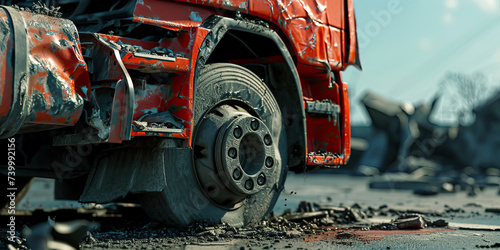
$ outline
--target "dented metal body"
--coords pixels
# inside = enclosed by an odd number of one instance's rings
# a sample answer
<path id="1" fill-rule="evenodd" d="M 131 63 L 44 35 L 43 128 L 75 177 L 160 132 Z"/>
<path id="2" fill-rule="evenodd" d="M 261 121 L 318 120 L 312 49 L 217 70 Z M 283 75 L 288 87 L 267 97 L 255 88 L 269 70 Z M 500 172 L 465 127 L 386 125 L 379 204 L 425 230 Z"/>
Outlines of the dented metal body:
<path id="1" fill-rule="evenodd" d="M 108 11 L 91 7 L 98 2 L 90 0 L 81 3 L 63 19 L 25 12 L 9 7 L 0 7 L 0 138 L 6 138 L 14 135 L 54 129 L 53 146 L 134 142 L 134 138 L 162 137 L 179 139 L 183 148 L 192 148 L 194 112 L 193 101 L 198 72 L 206 63 L 223 62 L 238 64 L 251 70 L 268 84 L 280 107 L 285 122 L 288 144 L 288 166 L 298 172 L 345 164 L 350 156 L 350 128 L 348 91 L 347 84 L 342 81 L 340 71 L 351 65 L 359 66 L 353 6 L 352 0 L 303 0 L 293 1 L 271 0 L 218 0 L 214 1 L 190 0 L 140 0 L 114 5 Z"/>
<path id="2" fill-rule="evenodd" d="M 11 136 L 17 133 L 37 131 L 75 125 L 82 113 L 84 102 L 88 97 L 90 85 L 86 64 L 81 53 L 78 35 L 76 28 L 69 20 L 22 12 L 9 7 L 2 7 L 0 11 L 1 39 L 1 81 L 0 132 L 3 138 Z"/>
<path id="3" fill-rule="evenodd" d="M 359 65 L 357 54 L 357 44 L 354 14 L 352 0 L 300 0 L 296 1 L 274 0 L 220 0 L 214 1 L 194 0 L 177 0 L 181 2 L 188 3 L 190 7 L 185 4 L 178 4 L 170 3 L 174 8 L 168 9 L 162 8 L 166 1 L 162 0 L 146 1 L 142 4 L 138 3 L 134 12 L 134 16 L 174 22 L 191 17 L 191 20 L 202 21 L 215 14 L 221 14 L 221 10 L 238 11 L 261 19 L 272 24 L 270 28 L 278 31 L 284 40 L 293 50 L 294 54 L 297 58 L 299 73 L 304 74 L 316 74 L 314 69 L 319 70 L 328 67 L 332 70 L 341 70 L 352 64 Z M 193 3 L 204 7 L 194 8 Z"/>

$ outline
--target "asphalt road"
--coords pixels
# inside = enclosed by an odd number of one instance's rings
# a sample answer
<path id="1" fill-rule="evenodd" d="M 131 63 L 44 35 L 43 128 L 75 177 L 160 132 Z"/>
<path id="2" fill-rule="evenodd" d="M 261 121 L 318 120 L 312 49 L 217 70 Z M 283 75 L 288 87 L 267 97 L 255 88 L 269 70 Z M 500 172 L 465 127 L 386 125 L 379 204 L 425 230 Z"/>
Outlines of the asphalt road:
<path id="1" fill-rule="evenodd" d="M 390 249 L 472 249 L 478 246 L 490 246 L 500 242 L 500 213 L 486 213 L 485 208 L 500 207 L 500 197 L 498 187 L 487 187 L 482 191 L 478 192 L 476 196 L 470 198 L 465 191 L 429 196 L 421 196 L 413 194 L 411 190 L 375 190 L 369 188 L 369 184 L 374 178 L 316 174 L 296 175 L 290 174 L 287 180 L 286 188 L 275 208 L 278 213 L 289 208 L 296 208 L 299 201 L 306 200 L 326 204 L 349 206 L 357 204 L 363 207 L 379 207 L 385 205 L 391 208 L 402 210 L 408 209 L 430 213 L 437 212 L 443 215 L 436 218 L 430 215 L 430 219 L 443 219 L 450 223 L 448 228 L 455 231 L 446 232 L 420 233 L 418 229 L 411 234 L 399 234 L 389 235 L 377 240 L 367 242 L 357 241 L 352 241 L 352 245 L 345 246 L 336 244 L 333 248 Z M 407 178 L 402 174 L 396 174 L 391 176 L 377 177 L 378 182 L 385 180 L 389 183 L 396 179 Z M 374 222 L 388 222 L 395 217 L 385 216 L 379 216 L 368 220 Z M 455 213 L 445 211 L 461 209 L 465 211 Z M 309 247 L 316 248 L 315 244 Z"/>
<path id="2" fill-rule="evenodd" d="M 486 208 L 500 207 L 500 198 L 498 187 L 487 187 L 472 198 L 465 191 L 427 196 L 419 196 L 408 190 L 373 190 L 368 187 L 373 178 L 323 174 L 309 174 L 301 175 L 289 174 L 285 189 L 274 210 L 275 215 L 280 215 L 288 209 L 294 212 L 301 201 L 339 207 L 358 207 L 363 209 L 385 207 L 400 211 L 408 210 L 420 212 L 432 220 L 443 219 L 449 223 L 449 227 L 416 230 L 381 231 L 363 230 L 371 225 L 388 222 L 396 218 L 391 214 L 377 215 L 355 224 L 345 225 L 323 230 L 321 234 L 302 234 L 294 238 L 258 238 L 252 237 L 244 238 L 231 238 L 216 242 L 192 241 L 187 243 L 184 237 L 160 235 L 153 241 L 144 241 L 142 236 L 134 241 L 135 234 L 128 235 L 126 239 L 131 239 L 141 247 L 162 247 L 192 249 L 239 249 L 243 248 L 262 249 L 300 249 L 404 249 L 472 249 L 480 247 L 498 247 L 500 242 L 500 214 L 485 212 Z M 19 211 L 32 211 L 42 208 L 47 211 L 65 208 L 74 209 L 88 206 L 71 201 L 55 201 L 51 192 L 54 185 L 54 180 L 37 179 L 26 196 L 18 206 Z M 84 248 L 102 249 L 118 247 L 111 239 L 107 245 L 99 245 L 85 244 Z M 118 228 L 106 229 L 114 233 L 129 234 L 128 230 Z M 379 177 L 379 180 L 390 182 L 401 175 Z M 118 223 L 120 219 L 107 218 L 106 223 Z M 346 237 L 338 236 L 339 232 L 352 236 Z"/>

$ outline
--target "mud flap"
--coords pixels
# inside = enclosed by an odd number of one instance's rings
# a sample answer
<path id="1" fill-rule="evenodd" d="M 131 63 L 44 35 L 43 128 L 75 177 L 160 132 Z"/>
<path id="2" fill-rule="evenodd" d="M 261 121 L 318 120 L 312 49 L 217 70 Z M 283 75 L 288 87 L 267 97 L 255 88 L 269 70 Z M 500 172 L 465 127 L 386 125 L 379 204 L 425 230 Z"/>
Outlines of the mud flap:
<path id="1" fill-rule="evenodd" d="M 176 167 L 175 159 L 183 159 L 187 164 L 191 158 L 191 149 L 184 150 L 173 148 L 157 147 L 155 148 L 131 148 L 118 150 L 97 160 L 95 165 L 89 176 L 83 193 L 78 201 L 86 203 L 90 202 L 101 203 L 107 203 L 122 198 L 131 193 L 158 192 L 162 191 L 167 185 L 164 167 Z"/>

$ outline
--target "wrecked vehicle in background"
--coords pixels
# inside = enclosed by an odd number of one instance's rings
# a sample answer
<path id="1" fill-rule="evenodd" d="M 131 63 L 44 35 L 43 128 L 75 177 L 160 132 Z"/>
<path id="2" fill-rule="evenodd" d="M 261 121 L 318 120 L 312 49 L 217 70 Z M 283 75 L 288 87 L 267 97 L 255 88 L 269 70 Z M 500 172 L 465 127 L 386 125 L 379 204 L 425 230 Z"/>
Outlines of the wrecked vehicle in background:
<path id="1" fill-rule="evenodd" d="M 439 192 L 450 192 L 460 190 L 466 190 L 470 196 L 474 196 L 477 191 L 487 186 L 500 186 L 500 166 L 497 161 L 500 153 L 500 138 L 497 132 L 500 127 L 500 92 L 496 92 L 488 99 L 471 109 L 476 119 L 470 125 L 448 126 L 440 126 L 432 122 L 430 118 L 440 98 L 436 96 L 430 103 L 424 103 L 414 106 L 409 103 L 397 103 L 386 99 L 373 93 L 367 93 L 361 100 L 367 111 L 372 123 L 370 127 L 352 126 L 352 156 L 347 169 L 351 174 L 364 176 L 381 175 L 388 173 L 405 173 L 398 176 L 384 177 L 379 181 L 375 180 L 370 184 L 370 188 L 393 189 L 412 189 L 418 194 L 435 194 Z"/>
<path id="2" fill-rule="evenodd" d="M 294 1 L 171 1 L 149 0 L 127 1 L 62 1 L 53 1 L 64 15 L 60 18 L 57 9 L 38 4 L 29 9 L 33 1 L 17 1 L 18 8 L 2 6 L 0 10 L 1 48 L 1 93 L 0 136 L 15 145 L 15 160 L 3 163 L 2 173 L 7 175 L 9 165 L 15 164 L 15 186 L 20 190 L 33 177 L 56 178 L 56 198 L 78 199 L 82 202 L 105 203 L 123 199 L 140 202 L 151 217 L 164 222 L 184 225 L 199 220 L 227 223 L 238 226 L 258 221 L 271 211 L 283 187 L 287 170 L 302 172 L 346 164 L 350 154 L 350 122 L 347 84 L 342 81 L 340 72 L 350 65 L 360 66 L 359 62 L 352 0 Z"/>

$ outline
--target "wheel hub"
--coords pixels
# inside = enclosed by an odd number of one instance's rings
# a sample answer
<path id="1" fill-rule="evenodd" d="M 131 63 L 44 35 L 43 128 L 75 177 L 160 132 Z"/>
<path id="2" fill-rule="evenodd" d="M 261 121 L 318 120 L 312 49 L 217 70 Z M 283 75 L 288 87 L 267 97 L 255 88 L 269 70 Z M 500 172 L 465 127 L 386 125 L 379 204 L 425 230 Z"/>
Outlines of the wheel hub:
<path id="1" fill-rule="evenodd" d="M 245 111 L 227 105 L 223 105 L 206 115 L 199 127 L 195 141 L 195 148 L 199 144 L 205 144 L 204 155 L 197 157 L 195 151 L 195 165 L 200 183 L 208 197 L 217 203 L 223 205 L 233 205 L 250 195 L 257 193 L 263 189 L 271 187 L 278 179 L 277 163 L 275 146 L 270 131 L 264 122 Z"/>
<path id="2" fill-rule="evenodd" d="M 270 133 L 266 125 L 258 119 L 252 116 L 243 116 L 227 122 L 219 131 L 215 147 L 215 152 L 216 166 L 218 173 L 220 173 L 224 183 L 228 183 L 227 187 L 232 191 L 244 195 L 248 195 L 256 193 L 266 186 L 266 177 L 273 174 L 274 149 L 272 146 L 272 139 L 266 145 L 264 137 L 270 137 Z"/>

